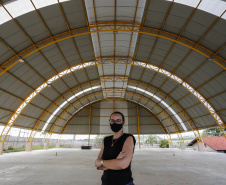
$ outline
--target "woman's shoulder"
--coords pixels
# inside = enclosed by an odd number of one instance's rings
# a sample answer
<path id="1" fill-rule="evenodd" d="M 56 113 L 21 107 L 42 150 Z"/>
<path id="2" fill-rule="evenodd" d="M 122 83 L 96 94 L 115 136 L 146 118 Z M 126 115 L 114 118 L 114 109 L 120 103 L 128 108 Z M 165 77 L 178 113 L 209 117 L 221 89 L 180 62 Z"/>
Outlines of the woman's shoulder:
<path id="1" fill-rule="evenodd" d="M 108 135 L 110 136 L 106 136 L 105 135 L 104 140 L 112 140 L 113 135 Z"/>
<path id="2" fill-rule="evenodd" d="M 134 142 L 134 146 L 136 142 L 136 140 L 133 134 L 125 133 L 124 132 L 125 138 L 132 137 Z"/>
<path id="3" fill-rule="evenodd" d="M 131 136 L 134 137 L 134 135 L 129 133 L 125 133 L 123 134 L 127 137 Z"/>

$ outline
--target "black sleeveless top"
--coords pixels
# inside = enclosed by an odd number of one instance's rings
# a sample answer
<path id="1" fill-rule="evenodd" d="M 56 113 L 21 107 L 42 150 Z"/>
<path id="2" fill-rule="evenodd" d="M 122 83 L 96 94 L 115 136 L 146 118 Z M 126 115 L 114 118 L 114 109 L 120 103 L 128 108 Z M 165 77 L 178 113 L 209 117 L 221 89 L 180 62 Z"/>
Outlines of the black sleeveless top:
<path id="1" fill-rule="evenodd" d="M 120 170 L 106 170 L 104 171 L 101 179 L 103 185 L 125 185 L 130 182 L 133 181 L 131 167 L 131 162 L 128 167 L 126 169 Z M 122 150 L 124 143 L 127 138 L 127 137 L 132 136 L 134 141 L 134 147 L 136 142 L 136 141 L 133 135 L 124 133 L 117 141 L 115 140 L 113 140 L 113 142 L 114 144 L 112 148 L 112 141 L 113 135 L 112 136 L 108 136 L 104 138 L 104 148 L 102 156 L 102 159 L 105 160 L 116 159 L 119 154 Z"/>

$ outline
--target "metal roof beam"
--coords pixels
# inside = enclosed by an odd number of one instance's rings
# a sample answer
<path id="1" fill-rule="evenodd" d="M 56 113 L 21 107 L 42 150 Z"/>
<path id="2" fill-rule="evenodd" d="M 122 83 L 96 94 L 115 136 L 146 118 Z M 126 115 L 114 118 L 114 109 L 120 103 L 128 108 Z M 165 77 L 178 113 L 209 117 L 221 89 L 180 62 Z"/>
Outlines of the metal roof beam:
<path id="1" fill-rule="evenodd" d="M 45 22 L 38 10 L 34 4 L 32 0 L 30 0 L 35 10 L 38 15 L 38 16 L 46 29 L 51 38 L 53 42 L 55 41 L 51 33 L 51 32 Z M 54 43 L 56 47 L 61 55 L 64 61 L 68 68 L 72 67 L 71 66 L 70 67 L 66 59 L 58 45 L 58 43 Z M 70 90 L 70 88 L 65 81 L 66 80 L 64 80 L 61 78 L 62 81 L 69 90 Z M 58 73 L 55 69 L 50 63 L 49 60 L 48 62 L 52 67 L 52 68 L 56 74 Z M 76 77 L 75 76 L 73 72 L 72 74 L 78 84 L 80 84 Z M 71 34 L 71 30 L 69 30 L 70 36 Z M 76 49 L 77 49 L 77 45 L 75 44 Z M 80 56 L 81 58 L 80 53 L 77 53 L 79 54 L 79 58 Z M 47 61 L 46 57 L 44 57 L 46 60 Z M 74 40 L 73 37 L 72 39 Z M 81 61 L 82 63 L 82 60 Z"/>
<path id="2" fill-rule="evenodd" d="M 98 23 L 92 24 L 88 27 L 72 30 L 73 35 L 70 35 L 69 31 L 53 36 L 54 40 L 54 42 L 51 37 L 47 38 L 46 39 L 35 44 L 34 43 L 29 47 L 25 49 L 19 53 L 15 56 L 11 58 L 3 64 L 2 64 L 0 68 L 2 72 L 0 74 L 1 75 L 6 71 L 19 62 L 18 61 L 17 55 L 18 56 L 23 59 L 36 52 L 50 45 L 55 43 L 69 38 L 91 33 L 108 32 L 117 31 L 126 32 L 134 32 L 141 33 L 154 36 L 159 37 L 170 40 L 173 42 L 176 42 L 185 46 L 203 55 L 208 58 L 212 58 L 213 54 L 215 53 L 202 46 L 192 41 L 182 37 L 181 36 L 179 40 L 177 40 L 178 36 L 174 34 L 168 32 L 162 31 L 160 34 L 160 30 L 155 29 L 151 28 L 145 27 L 143 31 L 139 31 L 140 29 L 140 25 L 133 24 L 129 23 L 121 23 L 117 22 L 117 23 Z M 212 60 L 219 65 L 224 69 L 226 69 L 226 62 L 224 59 L 217 55 L 214 56 L 216 57 Z M 117 26 L 116 30 L 114 28 L 114 24 Z M 87 29 L 91 29 L 88 32 Z"/>
<path id="3" fill-rule="evenodd" d="M 77 67 L 72 67 L 73 71 L 79 70 L 80 69 L 84 67 L 99 65 L 104 64 L 102 63 L 103 61 L 105 65 L 107 61 L 108 63 L 110 59 L 106 59 L 106 61 L 104 60 L 92 62 L 88 62 L 82 65 L 77 65 Z M 155 70 L 156 66 L 154 67 L 150 67 L 154 65 L 147 64 L 149 65 L 144 64 L 146 63 L 135 61 L 129 61 L 129 64 L 132 65 L 136 65 L 140 67 L 148 67 L 148 69 L 153 70 Z M 72 70 L 68 70 L 64 71 L 55 76 L 50 79 L 51 83 L 60 78 L 72 72 Z M 162 73 L 162 74 L 167 76 L 178 82 L 179 77 L 177 77 L 178 79 L 174 78 L 170 72 L 168 72 L 165 75 L 165 70 L 161 72 L 162 71 L 158 71 Z M 207 107 L 206 107 L 208 111 L 210 111 L 210 112 L 216 120 L 219 125 L 220 128 L 221 126 L 217 120 L 221 118 L 215 113 L 217 112 L 211 112 L 210 109 Z M 35 93 L 35 96 L 43 90 L 46 86 L 46 84 L 42 84 L 37 90 Z M 19 108 L 18 108 L 16 117 L 15 117 L 15 120 L 20 113 L 19 109 L 23 110 L 23 107 L 21 107 L 22 105 L 25 106 L 26 106 L 25 101 Z M 124 64 L 128 62 L 127 60 L 116 60 L 115 63 L 119 63 L 120 65 L 120 62 Z M 13 117 L 9 120 L 10 126 L 8 124 L 6 129 L 11 128 L 12 124 L 13 126 L 13 122 L 11 119 L 14 119 Z M 186 88 L 198 98 L 197 95 L 194 94 L 193 90 L 191 91 L 189 86 L 187 87 L 188 84 L 186 83 L 187 85 L 183 87 L 185 87 Z M 30 102 L 32 98 L 34 98 L 33 92 L 26 100 Z M 5 133 L 7 131 L 8 133 L 8 130 L 7 130 L 3 132 Z M 179 79 L 184 83 L 182 79 Z M 201 98 L 204 99 L 204 97 Z M 211 109 L 215 110 L 212 108 L 211 108 Z M 168 75 L 171 74 L 170 76 Z M 204 104 L 203 101 L 202 103 Z M 163 70 L 162 68 L 161 70 Z"/>
<path id="4" fill-rule="evenodd" d="M 90 106 L 90 104 L 88 105 L 87 106 L 82 108 L 82 109 L 77 112 L 69 119 L 68 120 L 65 124 L 63 129 L 61 130 L 60 134 L 63 134 L 64 131 L 67 127 L 73 118 L 75 117 L 83 110 L 88 106 Z M 168 132 L 164 127 L 157 117 L 154 118 L 160 123 L 160 124 L 166 134 L 170 134 Z M 93 103 L 91 104 L 93 104 L 105 101 L 109 101 L 110 100 L 108 99 L 104 100 L 97 101 Z M 117 99 L 117 101 L 120 99 L 111 98 L 113 99 L 109 99 L 112 101 L 116 101 Z M 135 104 L 137 103 L 127 100 L 122 100 L 125 101 L 129 102 Z M 150 112 L 147 108 L 142 106 L 144 108 L 145 108 L 146 111 Z M 92 93 L 89 95 L 92 96 Z M 100 93 L 99 91 L 98 93 Z M 139 106 L 141 106 L 140 104 Z"/>

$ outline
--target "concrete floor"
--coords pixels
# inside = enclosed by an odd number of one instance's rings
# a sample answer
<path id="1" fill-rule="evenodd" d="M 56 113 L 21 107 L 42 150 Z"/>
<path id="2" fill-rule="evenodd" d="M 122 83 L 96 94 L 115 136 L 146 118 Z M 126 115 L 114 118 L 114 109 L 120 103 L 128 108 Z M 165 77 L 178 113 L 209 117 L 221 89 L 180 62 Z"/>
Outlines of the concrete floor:
<path id="1" fill-rule="evenodd" d="M 31 185 L 35 184 L 58 185 L 100 185 L 101 183 L 100 179 L 103 172 L 95 169 L 94 164 L 95 158 L 97 157 L 99 150 L 92 149 L 94 150 L 87 151 L 76 149 L 51 149 L 47 151 L 43 150 L 28 152 L 22 152 L 3 154 L 0 158 L 0 185 Z M 183 151 L 178 149 L 144 149 L 140 150 L 135 150 L 132 166 L 134 181 L 136 185 L 222 185 L 226 184 L 226 177 L 225 173 L 226 167 L 226 154 L 218 153 L 201 152 L 190 150 Z M 58 155 L 56 157 L 56 151 Z"/>

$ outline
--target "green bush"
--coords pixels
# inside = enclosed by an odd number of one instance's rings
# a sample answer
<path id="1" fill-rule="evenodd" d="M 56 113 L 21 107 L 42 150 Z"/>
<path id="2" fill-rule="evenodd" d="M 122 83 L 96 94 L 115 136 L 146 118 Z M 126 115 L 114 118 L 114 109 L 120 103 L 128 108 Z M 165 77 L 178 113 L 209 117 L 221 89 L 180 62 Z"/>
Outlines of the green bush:
<path id="1" fill-rule="evenodd" d="M 165 139 L 164 139 L 160 141 L 160 148 L 169 148 L 169 141 Z"/>
<path id="2" fill-rule="evenodd" d="M 8 150 L 14 150 L 16 149 L 12 147 L 14 146 L 10 146 L 9 145 Z"/>
<path id="3" fill-rule="evenodd" d="M 157 143 L 157 137 L 153 136 L 148 136 L 148 137 L 145 142 L 147 145 L 149 144 L 153 146 L 154 143 Z"/>

